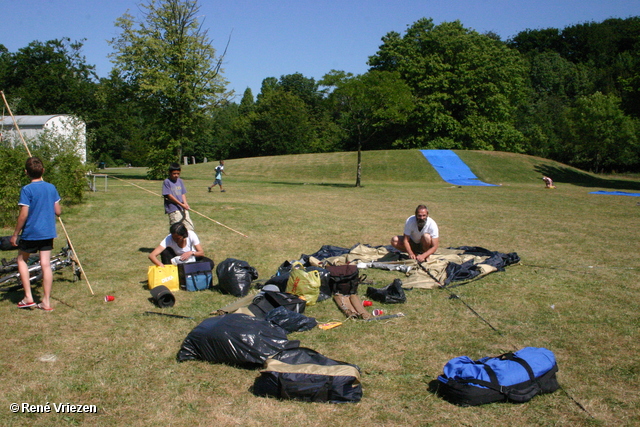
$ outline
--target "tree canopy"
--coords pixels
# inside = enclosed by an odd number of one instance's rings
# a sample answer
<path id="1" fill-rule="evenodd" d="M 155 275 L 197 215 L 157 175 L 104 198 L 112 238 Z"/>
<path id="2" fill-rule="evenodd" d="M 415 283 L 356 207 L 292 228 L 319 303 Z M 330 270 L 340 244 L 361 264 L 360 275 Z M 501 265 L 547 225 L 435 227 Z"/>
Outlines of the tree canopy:
<path id="1" fill-rule="evenodd" d="M 157 177 L 165 173 L 164 169 L 169 160 L 179 161 L 185 147 L 195 138 L 199 123 L 218 103 L 225 94 L 226 82 L 220 74 L 221 58 L 217 57 L 208 35 L 199 22 L 199 6 L 195 0 L 151 0 L 146 4 L 141 5 L 142 17 L 138 19 L 126 13 L 115 22 L 122 32 L 110 42 L 116 51 L 112 55 L 118 77 L 133 88 L 138 99 L 138 107 L 144 111 L 145 125 L 152 135 L 151 175 Z"/>
<path id="2" fill-rule="evenodd" d="M 411 135 L 405 142 L 405 147 L 457 148 L 520 151 L 523 138 L 514 125 L 514 114 L 519 103 L 523 101 L 526 75 L 526 64 L 519 54 L 494 38 L 465 28 L 458 21 L 434 25 L 432 19 L 421 19 L 408 28 L 404 36 L 396 32 L 390 32 L 385 36 L 377 54 L 370 57 L 369 64 L 373 70 L 397 71 L 411 88 L 416 99 L 416 108 L 410 119 Z"/>
<path id="3" fill-rule="evenodd" d="M 369 57 L 367 73 L 356 76 L 344 70 L 330 70 L 319 81 L 298 72 L 264 78 L 258 94 L 248 89 L 236 99 L 227 90 L 221 67 L 224 54 L 218 56 L 200 18 L 197 0 L 147 0 L 137 17 L 125 14 L 115 22 L 120 32 L 112 41 L 114 67 L 108 77 L 98 80 L 82 54 L 82 41 L 59 40 L 35 41 L 13 53 L 0 44 L 0 84 L 15 114 L 76 114 L 86 121 L 90 134 L 89 154 L 94 161 L 150 167 L 149 177 L 163 178 L 168 161 L 179 161 L 182 156 L 222 158 L 347 150 L 410 148 L 433 148 L 498 150 L 534 154 L 597 171 L 640 171 L 640 17 L 581 23 L 564 28 L 526 29 L 504 42 L 494 33 L 481 34 L 456 21 L 437 24 L 425 17 L 409 25 L 403 34 L 393 31 L 383 35 L 378 50 Z"/>

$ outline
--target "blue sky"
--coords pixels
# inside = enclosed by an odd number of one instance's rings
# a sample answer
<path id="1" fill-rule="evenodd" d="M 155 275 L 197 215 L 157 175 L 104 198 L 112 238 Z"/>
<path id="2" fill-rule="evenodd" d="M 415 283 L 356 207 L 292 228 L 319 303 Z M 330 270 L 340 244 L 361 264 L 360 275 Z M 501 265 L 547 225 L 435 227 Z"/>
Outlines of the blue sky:
<path id="1" fill-rule="evenodd" d="M 202 19 L 215 48 L 221 53 L 230 37 L 230 44 L 224 63 L 224 76 L 229 82 L 228 88 L 236 91 L 239 98 L 248 86 L 257 96 L 263 79 L 299 72 L 317 80 L 333 69 L 359 74 L 366 72 L 368 57 L 376 53 L 383 36 L 391 30 L 403 34 L 407 27 L 422 17 L 432 18 L 436 24 L 458 20 L 466 27 L 482 33 L 492 31 L 505 40 L 526 29 L 559 28 L 592 21 L 599 22 L 610 17 L 623 18 L 640 15 L 640 0 L 352 0 L 232 0 L 224 2 L 215 0 L 200 0 Z M 2 19 L 0 26 L 0 43 L 13 53 L 35 40 L 44 41 L 66 37 L 73 41 L 85 39 L 83 51 L 88 64 L 95 65 L 99 76 L 105 77 L 112 67 L 107 55 L 113 52 L 107 41 L 120 33 L 113 23 L 127 11 L 135 16 L 139 15 L 138 5 L 141 1 L 127 0 L 0 0 Z"/>

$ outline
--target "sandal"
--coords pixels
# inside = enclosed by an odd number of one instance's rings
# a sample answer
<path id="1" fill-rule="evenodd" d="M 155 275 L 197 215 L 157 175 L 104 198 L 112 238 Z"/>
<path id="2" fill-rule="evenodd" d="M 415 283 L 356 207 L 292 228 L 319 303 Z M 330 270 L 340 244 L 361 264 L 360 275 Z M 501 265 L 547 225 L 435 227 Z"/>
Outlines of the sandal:
<path id="1" fill-rule="evenodd" d="M 41 303 L 36 305 L 37 308 L 43 310 L 47 312 L 50 312 L 54 310 L 54 308 L 52 307 L 47 308 Z"/>
<path id="2" fill-rule="evenodd" d="M 19 308 L 30 308 L 36 306 L 36 303 L 34 302 L 25 302 L 24 299 L 18 303 L 17 306 Z"/>

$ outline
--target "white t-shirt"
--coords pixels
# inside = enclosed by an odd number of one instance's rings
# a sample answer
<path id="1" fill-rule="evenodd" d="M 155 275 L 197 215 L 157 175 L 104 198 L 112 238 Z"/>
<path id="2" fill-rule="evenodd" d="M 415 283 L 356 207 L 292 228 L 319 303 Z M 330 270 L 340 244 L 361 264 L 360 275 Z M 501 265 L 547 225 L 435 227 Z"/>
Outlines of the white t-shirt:
<path id="1" fill-rule="evenodd" d="M 195 252 L 196 250 L 195 246 L 200 244 L 198 236 L 192 231 L 188 229 L 188 235 L 186 239 L 186 243 L 184 247 L 181 247 L 175 242 L 170 234 L 164 239 L 160 242 L 160 246 L 164 248 L 170 247 L 174 251 L 178 258 L 186 252 L 192 251 Z M 195 262 L 195 256 L 191 256 L 188 260 L 183 262 Z"/>
<path id="2" fill-rule="evenodd" d="M 415 214 L 407 219 L 405 225 L 404 230 L 404 234 L 410 236 L 411 240 L 415 243 L 420 243 L 423 234 L 429 234 L 433 238 L 439 238 L 439 234 L 438 227 L 436 223 L 431 217 L 427 217 L 426 223 L 422 230 L 418 230 L 417 220 L 416 220 Z"/>

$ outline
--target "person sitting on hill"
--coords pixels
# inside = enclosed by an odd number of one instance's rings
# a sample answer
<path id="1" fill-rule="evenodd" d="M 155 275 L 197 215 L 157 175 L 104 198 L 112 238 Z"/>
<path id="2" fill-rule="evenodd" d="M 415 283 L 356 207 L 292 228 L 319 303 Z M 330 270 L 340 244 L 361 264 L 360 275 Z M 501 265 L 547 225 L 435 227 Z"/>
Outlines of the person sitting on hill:
<path id="1" fill-rule="evenodd" d="M 161 267 L 167 264 L 178 264 L 194 262 L 207 261 L 211 264 L 212 270 L 214 266 L 213 260 L 204 256 L 204 252 L 199 239 L 195 232 L 188 230 L 183 223 L 180 222 L 170 225 L 169 235 L 164 238 L 160 243 L 148 256 L 152 263 Z M 160 260 L 157 259 L 160 255 Z"/>
<path id="2" fill-rule="evenodd" d="M 437 251 L 439 243 L 439 233 L 437 224 L 429 215 L 428 208 L 424 205 L 418 205 L 415 211 L 415 214 L 406 220 L 404 230 L 404 234 L 395 236 L 391 240 L 391 245 L 398 250 L 408 253 L 409 257 L 419 262 L 423 262 L 427 261 L 429 256 Z"/>
<path id="3" fill-rule="evenodd" d="M 550 177 L 544 176 L 542 178 L 546 185 L 545 188 L 549 188 L 553 189 L 556 188 L 554 184 L 553 185 L 553 181 Z"/>

